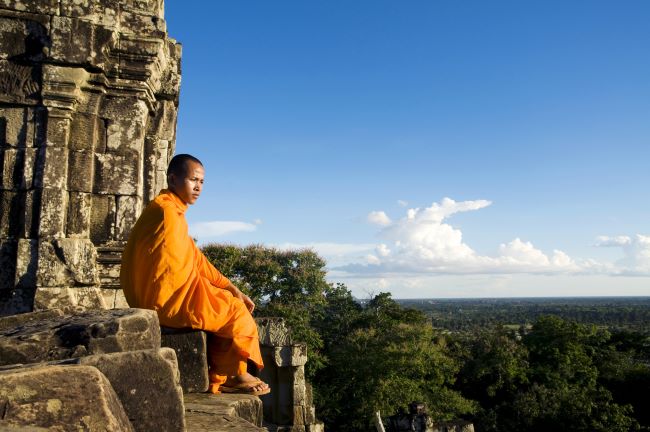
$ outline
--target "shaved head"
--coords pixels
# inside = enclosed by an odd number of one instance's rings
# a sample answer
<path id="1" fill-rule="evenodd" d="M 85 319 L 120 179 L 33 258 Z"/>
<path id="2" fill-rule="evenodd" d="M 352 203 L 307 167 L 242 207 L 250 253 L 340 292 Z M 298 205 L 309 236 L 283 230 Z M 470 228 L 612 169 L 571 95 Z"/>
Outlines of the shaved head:
<path id="1" fill-rule="evenodd" d="M 202 162 L 197 158 L 191 155 L 187 154 L 178 154 L 173 157 L 170 162 L 167 171 L 167 176 L 174 174 L 181 177 L 185 176 L 187 168 L 187 162 L 189 161 L 197 163 L 202 166 L 203 166 Z"/>

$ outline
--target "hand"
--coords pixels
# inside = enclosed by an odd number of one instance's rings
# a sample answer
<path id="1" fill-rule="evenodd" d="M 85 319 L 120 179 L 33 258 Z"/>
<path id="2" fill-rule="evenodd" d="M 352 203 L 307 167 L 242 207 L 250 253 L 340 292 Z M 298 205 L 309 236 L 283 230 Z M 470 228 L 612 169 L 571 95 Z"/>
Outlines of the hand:
<path id="1" fill-rule="evenodd" d="M 245 305 L 251 314 L 252 314 L 255 308 L 255 305 L 253 301 L 233 284 L 232 283 L 229 290 L 233 295 L 233 296 L 241 300 Z"/>
<path id="2" fill-rule="evenodd" d="M 239 298 L 244 302 L 244 303 L 251 314 L 253 313 L 255 306 L 254 302 L 246 295 L 240 292 L 242 297 Z"/>

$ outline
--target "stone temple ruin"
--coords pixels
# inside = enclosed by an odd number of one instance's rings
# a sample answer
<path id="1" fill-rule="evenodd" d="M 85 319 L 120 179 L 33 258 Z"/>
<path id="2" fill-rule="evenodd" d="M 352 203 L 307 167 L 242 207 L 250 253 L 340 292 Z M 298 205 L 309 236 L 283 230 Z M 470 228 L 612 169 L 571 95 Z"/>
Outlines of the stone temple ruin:
<path id="1" fill-rule="evenodd" d="M 128 308 L 119 285 L 120 256 L 131 228 L 144 207 L 166 184 L 165 169 L 174 150 L 180 79 L 181 46 L 167 35 L 163 0 L 0 0 L 0 299 L 0 366 L 0 429 L 14 425 L 30 425 L 65 430 L 218 430 L 219 419 L 242 430 L 262 430 L 262 413 L 270 431 L 323 431 L 315 416 L 310 388 L 304 379 L 305 345 L 293 343 L 281 320 L 258 319 L 265 366 L 262 377 L 274 388 L 270 396 L 235 398 L 206 395 L 205 332 L 162 332 L 154 312 Z M 41 397 L 45 388 L 55 392 Z M 23 388 L 18 394 L 6 389 Z"/>
<path id="2" fill-rule="evenodd" d="M 0 143 L 2 174 L 0 210 L 0 289 L 3 313 L 13 313 L 48 307 L 124 307 L 119 295 L 119 266 L 120 252 L 141 209 L 164 185 L 166 164 L 174 149 L 176 117 L 180 84 L 180 45 L 166 35 L 162 0 L 81 0 L 1 0 L 0 8 Z"/>

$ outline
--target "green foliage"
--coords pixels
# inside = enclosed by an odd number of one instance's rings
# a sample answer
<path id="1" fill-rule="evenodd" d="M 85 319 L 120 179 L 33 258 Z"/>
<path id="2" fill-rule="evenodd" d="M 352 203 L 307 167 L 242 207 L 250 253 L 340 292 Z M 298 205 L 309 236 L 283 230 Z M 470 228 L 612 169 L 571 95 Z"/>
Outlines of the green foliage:
<path id="1" fill-rule="evenodd" d="M 634 415 L 633 405 L 615 400 L 610 389 L 603 385 L 603 375 L 607 373 L 620 377 L 621 365 L 629 364 L 629 357 L 616 353 L 612 346 L 610 333 L 596 327 L 563 320 L 557 317 L 547 316 L 540 318 L 521 342 L 502 328 L 456 337 L 456 345 L 465 344 L 465 349 L 455 348 L 464 362 L 457 383 L 464 396 L 480 401 L 481 409 L 474 420 L 478 430 L 489 431 L 618 431 L 639 430 L 640 426 Z"/>
<path id="2" fill-rule="evenodd" d="M 451 388 L 459 364 L 446 354 L 444 344 L 436 342 L 436 335 L 423 314 L 416 311 L 402 308 L 385 292 L 372 298 L 363 309 L 357 309 L 352 331 L 338 337 L 330 352 L 328 365 L 315 379 L 319 393 L 328 395 L 326 403 L 318 404 L 319 415 L 328 424 L 337 425 L 336 429 L 342 431 L 372 430 L 370 420 L 373 412 L 379 410 L 386 415 L 390 415 L 413 400 L 425 402 L 431 415 L 440 420 L 453 418 L 474 412 L 476 405 Z"/>
<path id="3" fill-rule="evenodd" d="M 374 412 L 378 410 L 389 416 L 413 400 L 427 402 L 429 412 L 437 419 L 448 419 L 473 412 L 477 406 L 451 388 L 459 367 L 458 363 L 446 354 L 445 339 L 435 333 L 425 315 L 415 310 L 403 308 L 386 293 L 379 294 L 362 307 L 343 284 L 328 284 L 325 279 L 325 262 L 311 250 L 285 251 L 259 246 L 240 247 L 214 244 L 204 247 L 204 253 L 213 264 L 258 303 L 257 315 L 283 317 L 291 328 L 294 338 L 307 344 L 309 355 L 306 372 L 313 385 L 319 417 L 335 430 L 352 431 L 371 429 L 370 421 Z"/>
<path id="4" fill-rule="evenodd" d="M 318 415 L 330 430 L 345 431 L 374 430 L 370 422 L 374 412 L 380 410 L 387 417 L 414 400 L 426 403 L 430 415 L 437 420 L 465 417 L 473 421 L 477 431 L 615 431 L 650 430 L 650 414 L 646 402 L 650 381 L 650 339 L 648 328 L 638 326 L 649 315 L 645 299 L 630 301 L 621 317 L 607 309 L 606 303 L 589 308 L 583 304 L 576 305 L 530 301 L 523 306 L 515 301 L 504 307 L 488 301 L 459 301 L 460 307 L 451 302 L 425 303 L 410 302 L 421 310 L 405 307 L 386 293 L 377 294 L 362 305 L 354 299 L 344 284 L 327 284 L 324 260 L 311 250 L 285 251 L 259 246 L 208 245 L 203 251 L 216 267 L 257 302 L 257 315 L 283 317 L 291 328 L 294 338 L 307 344 L 309 357 L 305 372 L 313 385 Z M 562 316 L 603 323 L 608 316 L 615 325 L 611 331 L 596 326 L 541 313 L 550 310 L 559 310 Z M 444 326 L 448 329 L 466 329 L 452 332 L 437 329 Z"/>

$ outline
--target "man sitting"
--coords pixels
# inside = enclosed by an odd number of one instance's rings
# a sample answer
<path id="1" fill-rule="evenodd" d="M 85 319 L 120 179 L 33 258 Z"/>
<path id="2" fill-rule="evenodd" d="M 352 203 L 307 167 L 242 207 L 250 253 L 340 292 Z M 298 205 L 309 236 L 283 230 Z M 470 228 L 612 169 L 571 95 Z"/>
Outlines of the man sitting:
<path id="1" fill-rule="evenodd" d="M 256 324 L 251 314 L 255 306 L 252 300 L 245 295 L 212 265 L 198 248 L 188 233 L 188 227 L 184 214 L 190 204 L 194 204 L 200 195 L 203 185 L 205 172 L 201 162 L 191 155 L 181 154 L 175 156 L 170 162 L 167 173 L 168 189 L 164 190 L 147 206 L 133 228 L 123 254 L 120 277 L 125 296 L 131 307 L 152 309 L 156 311 L 161 325 L 176 328 L 190 328 L 203 330 L 210 333 L 208 341 L 208 358 L 211 393 L 234 392 L 258 395 L 269 393 L 270 389 L 268 385 L 247 372 L 247 360 L 251 360 L 258 368 L 263 367 Z"/>

